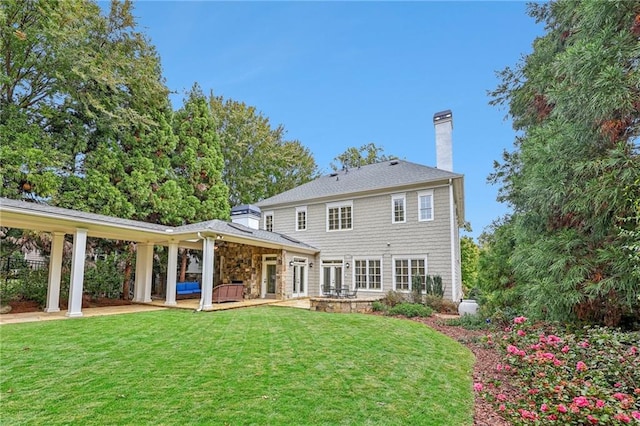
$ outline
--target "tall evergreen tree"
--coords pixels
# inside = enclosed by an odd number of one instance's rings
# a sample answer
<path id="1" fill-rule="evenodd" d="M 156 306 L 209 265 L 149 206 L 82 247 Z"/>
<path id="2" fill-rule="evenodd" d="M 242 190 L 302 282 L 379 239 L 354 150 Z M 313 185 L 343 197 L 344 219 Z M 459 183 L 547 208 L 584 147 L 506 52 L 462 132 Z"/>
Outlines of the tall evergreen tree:
<path id="1" fill-rule="evenodd" d="M 633 273 L 635 266 L 628 248 L 638 241 L 637 207 L 634 203 L 640 196 L 639 184 L 640 164 L 638 140 L 640 119 L 640 3 L 633 1 L 604 2 L 591 0 L 581 2 L 561 0 L 556 2 L 529 5 L 530 16 L 546 24 L 546 34 L 535 41 L 534 51 L 513 69 L 507 68 L 501 74 L 504 83 L 493 92 L 494 104 L 507 103 L 515 127 L 520 133 L 513 152 L 506 153 L 491 179 L 502 184 L 501 198 L 513 207 L 513 232 L 516 246 L 511 260 L 532 314 L 555 319 L 578 319 L 614 325 L 626 319 L 640 317 L 640 279 Z"/>

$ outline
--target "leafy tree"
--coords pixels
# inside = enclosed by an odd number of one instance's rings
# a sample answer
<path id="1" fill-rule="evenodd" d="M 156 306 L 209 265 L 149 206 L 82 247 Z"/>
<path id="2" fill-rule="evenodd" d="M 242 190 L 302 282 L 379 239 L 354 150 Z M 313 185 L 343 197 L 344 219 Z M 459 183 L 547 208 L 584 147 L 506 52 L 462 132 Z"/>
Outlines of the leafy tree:
<path id="1" fill-rule="evenodd" d="M 502 185 L 500 199 L 510 204 L 514 211 L 511 223 L 515 245 L 510 260 L 532 315 L 563 320 L 577 319 L 615 325 L 628 318 L 640 317 L 638 290 L 640 286 L 633 257 L 627 252 L 637 241 L 638 220 L 628 220 L 638 215 L 634 200 L 640 199 L 638 141 L 640 117 L 640 74 L 638 67 L 640 24 L 640 2 L 561 1 L 529 6 L 530 15 L 545 24 L 547 33 L 534 42 L 534 51 L 513 69 L 507 68 L 501 74 L 503 82 L 493 93 L 493 104 L 507 104 L 516 130 L 520 132 L 513 152 L 506 153 L 490 179 Z"/>
<path id="2" fill-rule="evenodd" d="M 214 96 L 211 94 L 209 98 L 210 107 L 216 124 L 224 160 L 223 181 L 228 185 L 230 205 L 236 205 L 256 202 L 310 181 L 317 176 L 317 166 L 309 150 L 296 140 L 284 140 L 285 130 L 282 125 L 272 128 L 268 118 L 257 111 L 255 107 L 246 105 L 245 103 Z"/>
<path id="3" fill-rule="evenodd" d="M 471 237 L 463 236 L 460 240 L 461 262 L 461 269 L 463 290 L 465 294 L 468 294 L 469 290 L 477 285 L 478 263 L 480 251 L 479 247 L 476 244 Z"/>
<path id="4" fill-rule="evenodd" d="M 370 143 L 361 146 L 360 148 L 352 147 L 347 148 L 343 153 L 334 158 L 335 163 L 331 162 L 330 167 L 334 170 L 349 168 L 356 168 L 362 166 L 381 162 L 396 158 L 395 156 L 389 156 L 382 154 L 383 150 L 383 147 L 377 147 L 374 143 Z"/>

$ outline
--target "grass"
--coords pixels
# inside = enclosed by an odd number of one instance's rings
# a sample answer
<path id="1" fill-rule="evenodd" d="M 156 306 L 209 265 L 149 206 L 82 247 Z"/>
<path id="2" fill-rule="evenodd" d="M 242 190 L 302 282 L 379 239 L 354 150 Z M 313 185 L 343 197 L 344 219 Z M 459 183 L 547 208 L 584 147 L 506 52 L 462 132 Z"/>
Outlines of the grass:
<path id="1" fill-rule="evenodd" d="M 87 425 L 120 424 L 308 425 L 313 424 L 338 425 L 471 425 L 473 412 L 471 377 L 474 356 L 462 345 L 416 322 L 385 317 L 354 314 L 330 314 L 275 307 L 262 307 L 207 313 L 176 310 L 9 325 L 1 327 L 0 424 L 78 424 Z"/>

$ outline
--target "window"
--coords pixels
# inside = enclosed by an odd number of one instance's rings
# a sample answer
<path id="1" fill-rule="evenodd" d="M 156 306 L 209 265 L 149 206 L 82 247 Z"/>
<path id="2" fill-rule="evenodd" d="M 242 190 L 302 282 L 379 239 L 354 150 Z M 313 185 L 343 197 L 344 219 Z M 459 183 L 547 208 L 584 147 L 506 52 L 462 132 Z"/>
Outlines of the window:
<path id="1" fill-rule="evenodd" d="M 402 291 L 412 291 L 412 283 L 415 277 L 419 277 L 421 281 L 423 290 L 426 277 L 426 258 L 419 257 L 421 258 L 416 258 L 394 259 L 394 280 L 395 290 Z"/>
<path id="2" fill-rule="evenodd" d="M 352 229 L 352 202 L 347 203 L 327 205 L 327 231 L 342 230 L 348 230 Z"/>
<path id="3" fill-rule="evenodd" d="M 354 262 L 355 287 L 358 289 L 377 290 L 382 290 L 382 284 L 381 261 L 377 259 L 370 259 L 356 260 Z"/>
<path id="4" fill-rule="evenodd" d="M 296 210 L 296 230 L 299 231 L 303 231 L 307 229 L 307 210 L 306 206 L 304 207 L 297 207 Z"/>
<path id="5" fill-rule="evenodd" d="M 392 196 L 392 223 L 403 223 L 406 221 L 405 216 L 405 205 L 406 201 L 405 194 L 397 194 Z"/>
<path id="6" fill-rule="evenodd" d="M 273 212 L 265 212 L 264 215 L 264 229 L 270 232 L 274 231 L 273 230 L 273 226 L 274 218 Z"/>
<path id="7" fill-rule="evenodd" d="M 419 221 L 428 221 L 433 220 L 433 190 L 428 191 L 423 191 L 418 193 L 418 198 L 419 206 L 418 204 L 419 214 Z"/>

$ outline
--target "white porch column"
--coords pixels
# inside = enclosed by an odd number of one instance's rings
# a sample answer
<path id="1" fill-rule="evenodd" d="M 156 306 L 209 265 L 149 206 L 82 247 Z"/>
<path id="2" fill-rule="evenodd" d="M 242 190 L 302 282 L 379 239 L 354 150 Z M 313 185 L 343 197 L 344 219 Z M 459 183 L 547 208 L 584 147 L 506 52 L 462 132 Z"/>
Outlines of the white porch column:
<path id="1" fill-rule="evenodd" d="M 60 312 L 59 303 L 61 276 L 62 262 L 65 232 L 53 232 L 52 235 L 49 269 L 47 297 L 45 312 Z"/>
<path id="2" fill-rule="evenodd" d="M 172 306 L 176 306 L 176 276 L 177 266 L 178 246 L 178 242 L 170 242 L 168 248 L 167 280 L 165 305 Z"/>
<path id="3" fill-rule="evenodd" d="M 134 288 L 134 302 L 148 303 L 151 302 L 151 287 L 153 268 L 153 243 L 137 243 L 136 268 L 136 272 Z"/>
<path id="4" fill-rule="evenodd" d="M 212 308 L 213 290 L 214 266 L 214 251 L 215 239 L 212 237 L 207 237 L 202 241 L 203 247 L 202 280 L 201 287 L 202 285 L 201 294 L 200 309 L 205 310 Z"/>
<path id="5" fill-rule="evenodd" d="M 76 229 L 74 236 L 70 283 L 68 309 L 66 316 L 73 317 L 80 317 L 83 315 L 81 310 L 82 306 L 83 287 L 86 243 L 88 229 Z"/>

